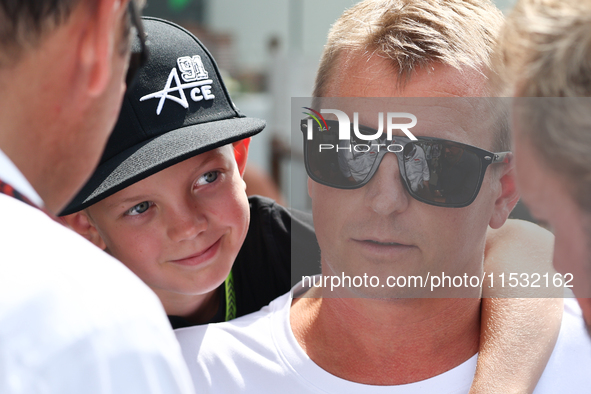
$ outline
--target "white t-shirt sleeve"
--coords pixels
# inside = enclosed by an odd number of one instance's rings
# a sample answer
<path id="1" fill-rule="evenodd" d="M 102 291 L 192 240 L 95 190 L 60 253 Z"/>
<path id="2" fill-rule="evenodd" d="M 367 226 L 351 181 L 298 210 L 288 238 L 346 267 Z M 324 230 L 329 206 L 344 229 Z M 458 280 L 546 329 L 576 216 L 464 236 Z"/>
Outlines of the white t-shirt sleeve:
<path id="1" fill-rule="evenodd" d="M 0 324 L 0 393 L 119 394 L 192 394 L 194 390 L 178 344 L 161 305 L 155 294 L 121 263 L 106 254 L 78 235 L 55 222 L 40 211 L 5 195 L 0 195 Z"/>

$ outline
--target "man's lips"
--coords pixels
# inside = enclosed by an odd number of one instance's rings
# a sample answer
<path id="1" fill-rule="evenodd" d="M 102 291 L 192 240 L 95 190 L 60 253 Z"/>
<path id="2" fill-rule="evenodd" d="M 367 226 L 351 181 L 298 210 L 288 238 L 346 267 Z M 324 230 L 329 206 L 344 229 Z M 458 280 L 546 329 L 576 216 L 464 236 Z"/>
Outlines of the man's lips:
<path id="1" fill-rule="evenodd" d="M 170 262 L 177 264 L 189 266 L 193 266 L 198 265 L 207 261 L 213 257 L 217 252 L 221 243 L 221 238 L 214 243 L 205 249 L 199 252 L 193 254 L 181 259 L 175 260 L 170 260 Z"/>
<path id="2" fill-rule="evenodd" d="M 387 254 L 404 252 L 412 250 L 416 246 L 411 244 L 400 242 L 393 240 L 382 239 L 368 238 L 363 238 L 353 238 L 352 240 L 356 246 L 368 252 L 381 254 L 383 253 Z"/>
<path id="3" fill-rule="evenodd" d="M 364 239 L 359 241 L 364 242 L 366 242 L 377 245 L 382 246 L 411 246 L 392 241 L 381 241 L 369 239 Z"/>
<path id="4" fill-rule="evenodd" d="M 413 245 L 396 241 L 394 240 L 379 239 L 373 238 L 365 238 L 362 237 L 358 238 L 353 238 L 353 241 L 374 244 L 378 246 L 409 246 L 407 247 L 413 246 Z"/>

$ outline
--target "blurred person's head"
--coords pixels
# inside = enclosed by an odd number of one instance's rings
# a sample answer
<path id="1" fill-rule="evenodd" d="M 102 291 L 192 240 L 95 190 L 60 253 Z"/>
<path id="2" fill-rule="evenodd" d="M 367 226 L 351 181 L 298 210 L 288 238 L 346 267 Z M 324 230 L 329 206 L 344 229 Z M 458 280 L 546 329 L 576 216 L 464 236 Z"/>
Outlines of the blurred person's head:
<path id="1" fill-rule="evenodd" d="M 591 68 L 591 2 L 574 0 L 526 0 L 518 2 L 509 16 L 501 37 L 498 53 L 498 71 L 504 83 L 508 83 L 515 97 L 513 118 L 519 184 L 525 201 L 534 216 L 550 225 L 556 237 L 554 259 L 554 265 L 561 272 L 574 274 L 574 292 L 579 297 L 591 297 L 591 153 Z M 591 322 L 591 302 L 580 299 L 587 321 Z"/>
<path id="2" fill-rule="evenodd" d="M 0 148 L 15 164 L 42 198 L 48 209 L 58 212 L 83 184 L 98 161 L 109 134 L 116 120 L 125 88 L 125 75 L 128 64 L 130 34 L 137 9 L 137 4 L 119 0 L 24 0 L 20 1 L 2 0 L 0 4 L 0 86 L 4 93 L 0 99 Z"/>
<path id="3" fill-rule="evenodd" d="M 213 58 L 195 36 L 174 23 L 154 18 L 143 18 L 150 45 L 150 59 L 138 73 L 136 81 L 126 95 L 118 121 L 97 168 L 87 183 L 61 214 L 73 229 L 122 262 L 144 281 L 160 298 L 168 314 L 182 316 L 197 323 L 207 322 L 217 310 L 216 290 L 227 278 L 247 234 L 250 210 L 242 177 L 246 164 L 250 137 L 264 129 L 265 121 L 246 117 L 233 104 Z"/>

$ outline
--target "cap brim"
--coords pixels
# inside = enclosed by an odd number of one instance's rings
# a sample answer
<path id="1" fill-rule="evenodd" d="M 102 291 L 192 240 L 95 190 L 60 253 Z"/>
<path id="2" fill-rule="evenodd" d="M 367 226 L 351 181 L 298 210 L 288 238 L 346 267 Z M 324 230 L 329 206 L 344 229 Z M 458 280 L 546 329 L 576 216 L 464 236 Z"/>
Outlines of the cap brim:
<path id="1" fill-rule="evenodd" d="M 177 163 L 199 154 L 257 134 L 265 128 L 265 121 L 254 118 L 242 117 L 229 119 L 189 126 L 171 131 L 136 145 L 122 152 L 100 165 L 85 186 L 60 214 L 60 216 L 66 215 L 80 211 L 113 194 L 145 178 Z"/>

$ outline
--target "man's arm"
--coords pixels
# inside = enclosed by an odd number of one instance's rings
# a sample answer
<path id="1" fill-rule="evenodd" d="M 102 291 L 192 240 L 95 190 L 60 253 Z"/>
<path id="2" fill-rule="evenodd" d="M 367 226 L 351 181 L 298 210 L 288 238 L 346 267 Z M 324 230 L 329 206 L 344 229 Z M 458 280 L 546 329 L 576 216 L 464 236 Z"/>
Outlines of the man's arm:
<path id="1" fill-rule="evenodd" d="M 470 393 L 532 393 L 544 369 L 552 351 L 558 335 L 563 311 L 561 293 L 550 293 L 542 287 L 538 294 L 530 292 L 536 288 L 511 287 L 506 283 L 502 289 L 498 283 L 485 283 L 483 289 L 481 337 L 480 350 L 475 377 Z M 530 278 L 533 273 L 553 275 L 552 256 L 554 237 L 551 233 L 538 226 L 528 222 L 516 220 L 508 220 L 504 226 L 497 230 L 488 229 L 484 267 L 487 274 L 493 271 L 495 280 L 499 279 L 499 274 L 504 273 L 506 281 L 511 273 L 528 273 Z M 523 297 L 543 297 L 554 296 L 558 298 L 524 298 Z"/>

